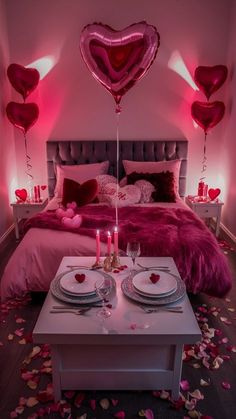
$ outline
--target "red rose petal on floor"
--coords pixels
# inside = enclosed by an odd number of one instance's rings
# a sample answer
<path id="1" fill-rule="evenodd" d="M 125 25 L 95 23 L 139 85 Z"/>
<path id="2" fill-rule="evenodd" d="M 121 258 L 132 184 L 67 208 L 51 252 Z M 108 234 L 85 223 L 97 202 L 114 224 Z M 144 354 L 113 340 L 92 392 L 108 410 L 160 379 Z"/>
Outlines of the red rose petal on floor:
<path id="1" fill-rule="evenodd" d="M 85 393 L 81 392 L 76 396 L 76 397 L 74 402 L 75 406 L 79 408 L 81 405 L 85 397 Z"/>
<path id="2" fill-rule="evenodd" d="M 224 381 L 224 382 L 221 383 L 222 387 L 227 390 L 231 389 L 231 387 L 230 383 Z"/>
<path id="3" fill-rule="evenodd" d="M 92 410 L 95 410 L 96 408 L 96 400 L 95 399 L 91 399 L 90 402 L 90 406 Z"/>
<path id="4" fill-rule="evenodd" d="M 123 419 L 125 418 L 125 412 L 124 411 L 120 411 L 114 414 L 115 419 L 116 418 Z"/>

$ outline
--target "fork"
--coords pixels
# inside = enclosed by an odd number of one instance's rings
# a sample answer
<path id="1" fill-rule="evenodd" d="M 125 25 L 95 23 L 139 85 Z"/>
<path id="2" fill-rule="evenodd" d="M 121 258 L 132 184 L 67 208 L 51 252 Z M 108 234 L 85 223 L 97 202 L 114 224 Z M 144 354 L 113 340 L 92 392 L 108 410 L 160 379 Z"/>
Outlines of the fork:
<path id="1" fill-rule="evenodd" d="M 102 266 L 96 266 L 92 267 L 80 265 L 66 265 L 66 267 L 71 269 L 76 268 L 86 269 L 89 270 L 97 270 L 102 268 Z"/>
<path id="2" fill-rule="evenodd" d="M 136 264 L 143 269 L 148 270 L 155 269 L 164 271 L 169 272 L 170 270 L 170 268 L 166 266 L 144 266 L 138 263 Z"/>
<path id="3" fill-rule="evenodd" d="M 164 312 L 170 312 L 179 313 L 183 313 L 183 311 L 182 306 L 169 307 L 165 307 L 149 308 L 148 307 L 140 306 L 146 313 Z"/>
<path id="4" fill-rule="evenodd" d="M 76 315 L 82 315 L 91 308 L 82 308 L 80 309 L 54 309 L 50 310 L 50 313 L 72 313 Z"/>

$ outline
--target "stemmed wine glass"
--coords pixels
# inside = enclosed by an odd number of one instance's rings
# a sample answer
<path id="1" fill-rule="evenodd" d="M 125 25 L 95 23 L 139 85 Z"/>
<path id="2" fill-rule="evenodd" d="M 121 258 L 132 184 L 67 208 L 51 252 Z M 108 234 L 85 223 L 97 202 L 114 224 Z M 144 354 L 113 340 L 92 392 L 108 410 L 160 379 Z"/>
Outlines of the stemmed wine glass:
<path id="1" fill-rule="evenodd" d="M 127 244 L 126 252 L 127 256 L 131 257 L 133 264 L 132 270 L 134 270 L 135 265 L 135 261 L 136 257 L 140 256 L 141 252 L 140 246 L 140 242 L 139 242 L 135 240 L 131 240 L 133 241 L 129 241 Z"/>
<path id="2" fill-rule="evenodd" d="M 107 298 L 110 294 L 113 286 L 112 279 L 108 277 L 102 277 L 96 281 L 95 285 L 95 289 L 96 293 L 102 300 L 102 305 L 103 305 L 101 309 L 97 311 L 97 316 L 98 316 L 104 319 L 110 316 L 111 315 L 111 311 L 105 305 L 106 301 L 107 303 Z"/>

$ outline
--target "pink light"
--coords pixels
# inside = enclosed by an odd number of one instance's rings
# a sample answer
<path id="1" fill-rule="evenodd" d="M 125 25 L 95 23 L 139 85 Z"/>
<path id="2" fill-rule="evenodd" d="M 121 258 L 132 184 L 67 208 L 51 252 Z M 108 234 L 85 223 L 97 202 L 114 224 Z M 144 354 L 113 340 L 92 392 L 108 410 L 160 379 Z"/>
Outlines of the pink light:
<path id="1" fill-rule="evenodd" d="M 53 56 L 46 56 L 44 57 L 39 59 L 27 65 L 26 68 L 33 68 L 37 69 L 40 74 L 40 80 L 42 80 L 52 69 L 56 64 L 57 63 L 57 59 Z"/>
<path id="2" fill-rule="evenodd" d="M 198 91 L 199 89 L 196 85 L 193 79 L 184 62 L 179 52 L 178 51 L 174 51 L 171 56 L 168 62 L 168 68 L 169 68 L 174 71 L 182 77 L 193 89 L 193 90 Z"/>

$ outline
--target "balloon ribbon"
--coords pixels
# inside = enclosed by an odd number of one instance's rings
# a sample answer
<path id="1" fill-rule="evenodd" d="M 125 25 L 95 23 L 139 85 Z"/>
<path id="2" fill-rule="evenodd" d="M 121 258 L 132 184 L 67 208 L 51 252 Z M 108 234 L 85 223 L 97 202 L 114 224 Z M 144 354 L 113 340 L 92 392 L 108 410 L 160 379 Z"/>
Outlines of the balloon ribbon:
<path id="1" fill-rule="evenodd" d="M 206 151 L 206 147 L 207 133 L 205 132 L 204 144 L 203 151 L 202 167 L 201 171 L 202 175 L 200 179 L 201 180 L 203 181 L 204 180 L 206 176 L 205 177 L 205 173 L 207 169 L 207 162 Z"/>
<path id="2" fill-rule="evenodd" d="M 28 179 L 28 183 L 30 186 L 33 179 L 33 177 L 31 173 L 32 167 L 31 162 L 31 158 L 28 153 L 28 149 L 27 142 L 26 134 L 24 131 L 24 141 L 25 149 L 26 167 L 26 174 Z"/>

